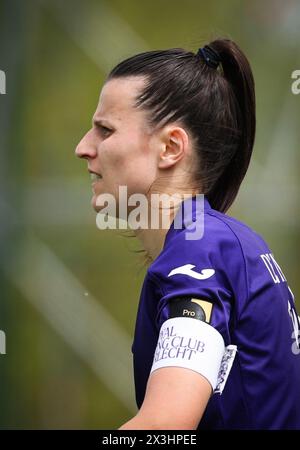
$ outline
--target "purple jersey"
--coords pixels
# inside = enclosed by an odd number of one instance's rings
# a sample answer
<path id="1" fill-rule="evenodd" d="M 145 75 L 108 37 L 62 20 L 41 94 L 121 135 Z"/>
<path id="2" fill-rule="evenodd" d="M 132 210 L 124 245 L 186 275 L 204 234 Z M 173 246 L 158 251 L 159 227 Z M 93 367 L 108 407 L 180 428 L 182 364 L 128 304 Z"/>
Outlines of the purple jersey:
<path id="1" fill-rule="evenodd" d="M 173 222 L 167 233 L 163 249 L 148 269 L 143 285 L 138 310 L 132 349 L 133 355 L 136 398 L 138 409 L 142 405 L 161 327 L 164 322 L 174 315 L 174 304 L 178 299 L 192 297 L 210 302 L 213 306 L 209 323 L 220 333 L 226 346 L 233 345 L 238 348 L 222 394 L 213 393 L 197 429 L 300 429 L 300 353 L 298 340 L 299 322 L 295 309 L 294 300 L 285 278 L 270 249 L 260 236 L 244 224 L 222 213 L 213 210 L 205 197 L 204 202 L 204 234 L 200 240 L 187 240 L 185 229 L 176 229 Z M 184 201 L 183 206 L 190 202 L 195 207 L 198 198 L 194 197 Z M 197 208 L 192 207 L 192 219 L 197 220 Z"/>

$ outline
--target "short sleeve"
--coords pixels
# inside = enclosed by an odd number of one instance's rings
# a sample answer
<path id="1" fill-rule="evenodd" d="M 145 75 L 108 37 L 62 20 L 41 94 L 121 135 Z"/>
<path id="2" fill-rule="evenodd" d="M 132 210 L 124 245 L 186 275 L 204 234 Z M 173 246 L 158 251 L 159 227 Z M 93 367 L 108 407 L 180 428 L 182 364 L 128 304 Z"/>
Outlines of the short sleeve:
<path id="1" fill-rule="evenodd" d="M 167 293 L 165 283 L 164 288 L 165 295 L 160 298 L 157 305 L 156 327 L 159 330 L 164 322 L 170 318 L 179 317 L 199 318 L 214 327 L 222 336 L 226 345 L 231 344 L 230 330 L 232 319 L 232 312 L 234 301 L 232 292 L 223 285 L 214 280 L 203 280 L 200 286 L 194 281 L 183 279 L 184 275 L 178 275 L 177 280 L 170 280 L 167 284 Z"/>
<path id="2" fill-rule="evenodd" d="M 239 244 L 232 234 L 224 225 L 214 221 L 201 240 L 195 242 L 187 241 L 180 235 L 175 237 L 176 241 L 171 243 L 170 248 L 165 250 L 163 257 L 157 263 L 152 266 L 149 274 L 156 285 L 160 295 L 157 301 L 156 322 L 157 331 L 161 328 L 162 324 L 177 313 L 185 317 L 193 317 L 197 314 L 202 314 L 205 321 L 213 327 L 222 335 L 225 345 L 231 345 L 231 331 L 237 321 L 237 302 L 241 305 L 245 301 L 246 295 L 245 270 L 244 262 Z"/>

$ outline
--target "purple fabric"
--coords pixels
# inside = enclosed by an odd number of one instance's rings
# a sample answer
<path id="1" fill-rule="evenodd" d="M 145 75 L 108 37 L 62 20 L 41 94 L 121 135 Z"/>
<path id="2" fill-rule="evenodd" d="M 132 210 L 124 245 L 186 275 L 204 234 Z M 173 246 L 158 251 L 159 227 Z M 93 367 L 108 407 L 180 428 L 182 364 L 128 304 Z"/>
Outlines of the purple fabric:
<path id="1" fill-rule="evenodd" d="M 185 229 L 174 229 L 174 221 L 167 233 L 163 250 L 148 269 L 143 285 L 137 314 L 134 338 L 132 348 L 133 355 L 136 401 L 139 408 L 142 404 L 161 325 L 169 316 L 169 305 L 173 297 L 188 296 L 211 301 L 213 305 L 211 325 L 219 331 L 226 345 L 232 344 L 237 346 L 237 353 L 223 393 L 212 395 L 198 429 L 300 429 L 300 353 L 292 352 L 292 340 L 293 325 L 288 309 L 288 301 L 294 310 L 294 301 L 285 279 L 272 259 L 268 268 L 261 255 L 270 255 L 271 251 L 262 238 L 246 225 L 226 215 L 213 210 L 205 197 L 204 206 L 204 234 L 201 240 L 185 240 Z M 171 270 L 190 263 L 195 266 L 194 270 L 199 273 L 204 269 L 215 269 L 215 274 L 206 279 L 200 280 L 185 274 L 178 274 L 167 277 Z M 194 196 L 183 203 L 192 202 L 194 206 L 198 200 Z M 192 219 L 196 219 L 196 208 L 193 208 Z"/>

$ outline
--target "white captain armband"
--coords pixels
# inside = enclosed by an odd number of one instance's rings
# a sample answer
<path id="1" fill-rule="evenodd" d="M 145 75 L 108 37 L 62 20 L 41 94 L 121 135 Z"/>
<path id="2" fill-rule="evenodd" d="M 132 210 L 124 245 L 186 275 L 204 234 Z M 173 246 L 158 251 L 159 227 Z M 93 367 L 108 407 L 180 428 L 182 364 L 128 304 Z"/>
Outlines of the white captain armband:
<path id="1" fill-rule="evenodd" d="M 224 340 L 219 332 L 209 324 L 210 321 L 213 304 L 205 300 L 185 298 L 176 298 L 169 302 L 169 318 L 163 323 L 161 327 L 152 365 L 151 372 L 162 367 L 177 367 L 188 368 L 199 373 L 207 379 L 215 392 L 222 392 L 233 362 L 236 350 L 236 346 L 229 346 L 225 348 Z M 231 352 L 232 356 L 230 362 L 228 358 L 228 348 Z M 226 359 L 226 370 L 224 370 L 224 356 Z"/>

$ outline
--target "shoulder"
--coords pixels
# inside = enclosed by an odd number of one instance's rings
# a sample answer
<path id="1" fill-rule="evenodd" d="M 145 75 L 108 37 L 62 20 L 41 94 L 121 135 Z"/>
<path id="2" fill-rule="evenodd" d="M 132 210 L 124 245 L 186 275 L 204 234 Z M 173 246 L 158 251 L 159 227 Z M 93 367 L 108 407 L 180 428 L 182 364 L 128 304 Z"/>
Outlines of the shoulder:
<path id="1" fill-rule="evenodd" d="M 147 273 L 147 281 L 151 280 L 153 288 L 159 297 L 163 297 L 167 300 L 175 296 L 193 295 L 197 298 L 212 300 L 224 304 L 232 304 L 237 297 L 242 308 L 249 296 L 249 281 L 257 272 L 262 271 L 260 255 L 270 252 L 263 238 L 247 225 L 230 216 L 216 211 L 209 207 L 204 209 L 203 220 L 203 232 L 200 239 L 192 240 L 187 239 L 186 228 L 176 229 L 172 226 L 168 232 L 163 250 L 156 260 L 149 267 Z"/>
<path id="2" fill-rule="evenodd" d="M 191 233 L 191 227 L 184 226 L 176 230 L 173 223 L 168 232 L 163 250 L 156 260 L 152 263 L 148 270 L 149 275 L 155 277 L 169 276 L 170 272 L 175 269 L 184 265 L 192 264 L 197 265 L 221 269 L 230 269 L 229 265 L 242 264 L 245 257 L 252 252 L 263 252 L 267 249 L 267 245 L 262 237 L 246 224 L 228 215 L 218 212 L 207 206 L 201 216 L 201 212 L 195 211 L 192 219 L 199 225 L 195 225 Z M 196 226 L 200 227 L 197 233 Z"/>

